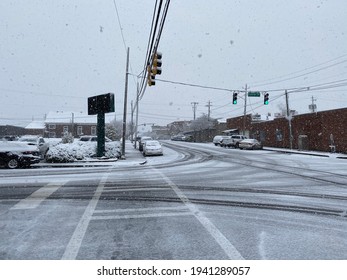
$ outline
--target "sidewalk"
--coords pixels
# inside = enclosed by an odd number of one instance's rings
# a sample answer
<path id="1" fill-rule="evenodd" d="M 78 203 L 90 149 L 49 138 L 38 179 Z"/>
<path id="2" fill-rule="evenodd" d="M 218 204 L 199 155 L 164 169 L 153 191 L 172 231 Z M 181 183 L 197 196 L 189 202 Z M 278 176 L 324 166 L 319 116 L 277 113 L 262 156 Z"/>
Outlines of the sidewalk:
<path id="1" fill-rule="evenodd" d="M 274 152 L 285 153 L 297 154 L 306 155 L 316 156 L 321 157 L 325 157 L 341 159 L 347 159 L 347 154 L 335 153 L 324 152 L 314 151 L 303 151 L 292 149 L 293 150 L 283 148 L 265 147 L 263 147 L 263 150 L 274 151 Z"/>

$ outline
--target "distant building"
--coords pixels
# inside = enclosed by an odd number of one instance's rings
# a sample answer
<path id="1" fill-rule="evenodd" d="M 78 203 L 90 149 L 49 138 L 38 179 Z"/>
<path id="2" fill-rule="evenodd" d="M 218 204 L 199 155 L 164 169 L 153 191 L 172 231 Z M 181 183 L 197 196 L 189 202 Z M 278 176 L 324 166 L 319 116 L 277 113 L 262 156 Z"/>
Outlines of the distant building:
<path id="1" fill-rule="evenodd" d="M 45 122 L 43 121 L 32 121 L 32 122 L 28 124 L 25 128 L 26 134 L 31 135 L 37 135 L 44 136 L 45 134 Z"/>
<path id="2" fill-rule="evenodd" d="M 167 125 L 167 128 L 169 132 L 170 136 L 174 136 L 175 135 L 180 134 L 188 130 L 191 123 L 191 121 L 176 121 Z"/>
<path id="3" fill-rule="evenodd" d="M 44 121 L 34 121 L 26 127 L 27 134 L 43 135 L 44 137 L 53 138 L 59 138 L 63 136 L 68 133 L 71 133 L 73 137 L 78 137 L 82 135 L 97 135 L 97 115 L 88 115 L 83 112 L 72 112 L 56 111 L 54 112 L 49 112 L 46 117 Z M 112 116 L 108 116 L 108 114 L 105 114 L 105 122 L 107 123 L 111 122 L 115 118 Z"/>
<path id="4" fill-rule="evenodd" d="M 313 150 L 330 152 L 334 149 L 336 152 L 347 153 L 347 108 L 338 109 L 298 115 L 291 116 L 292 138 L 292 147 L 295 149 Z M 273 120 L 262 121 L 252 119 L 252 115 L 246 115 L 245 123 L 243 116 L 228 119 L 227 122 L 228 129 L 237 129 L 240 133 L 252 138 L 256 138 L 262 142 L 264 146 L 286 148 L 290 148 L 289 124 L 289 120 L 285 117 L 277 117 Z"/>

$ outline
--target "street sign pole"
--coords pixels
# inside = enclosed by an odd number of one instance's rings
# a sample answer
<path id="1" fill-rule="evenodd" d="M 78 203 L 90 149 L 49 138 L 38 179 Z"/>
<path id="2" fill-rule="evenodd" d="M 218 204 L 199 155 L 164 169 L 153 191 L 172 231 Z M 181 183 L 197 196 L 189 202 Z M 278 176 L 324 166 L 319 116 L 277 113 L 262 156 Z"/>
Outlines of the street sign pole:
<path id="1" fill-rule="evenodd" d="M 105 146 L 105 113 L 103 113 L 99 112 L 97 115 L 97 157 L 101 157 L 104 156 Z"/>

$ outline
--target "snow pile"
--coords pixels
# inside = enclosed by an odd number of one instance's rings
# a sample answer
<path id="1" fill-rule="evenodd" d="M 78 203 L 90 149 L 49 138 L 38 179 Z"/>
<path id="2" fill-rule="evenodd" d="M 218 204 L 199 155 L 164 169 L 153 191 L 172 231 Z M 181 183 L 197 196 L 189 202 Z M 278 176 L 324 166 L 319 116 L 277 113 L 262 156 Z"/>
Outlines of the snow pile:
<path id="1" fill-rule="evenodd" d="M 73 143 L 60 143 L 54 146 L 51 146 L 49 150 L 46 155 L 46 161 L 52 163 L 65 163 L 72 162 L 80 160 L 88 160 L 96 157 L 97 151 L 97 142 L 90 142 L 76 141 Z M 121 153 L 120 154 L 120 149 L 119 142 L 106 142 L 105 145 L 105 157 L 110 158 L 119 158 Z"/>

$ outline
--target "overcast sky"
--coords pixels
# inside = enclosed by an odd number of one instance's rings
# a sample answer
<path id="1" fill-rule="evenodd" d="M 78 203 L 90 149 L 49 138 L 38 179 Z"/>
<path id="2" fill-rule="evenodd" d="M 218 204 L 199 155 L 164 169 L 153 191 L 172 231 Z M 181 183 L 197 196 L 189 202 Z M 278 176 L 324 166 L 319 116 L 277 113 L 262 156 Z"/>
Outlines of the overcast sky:
<path id="1" fill-rule="evenodd" d="M 211 118 L 226 118 L 242 115 L 244 111 L 244 94 L 240 92 L 237 106 L 232 104 L 232 90 L 244 90 L 246 85 L 250 91 L 268 91 L 270 95 L 270 105 L 263 105 L 263 98 L 250 97 L 247 101 L 247 113 L 273 114 L 285 107 L 284 89 L 308 87 L 316 90 L 289 93 L 289 106 L 301 113 L 308 113 L 313 95 L 318 110 L 324 110 L 347 107 L 347 27 L 346 23 L 347 1 L 343 0 L 291 0 L 255 0 L 251 1 L 215 0 L 171 0 L 159 48 L 163 55 L 162 75 L 156 77 L 166 80 L 227 89 L 231 91 L 216 90 L 185 86 L 157 81 L 156 86 L 148 87 L 140 103 L 140 123 L 153 123 L 163 125 L 176 120 L 190 120 L 194 117 L 191 102 L 198 102 L 196 117 L 208 112 L 207 103 L 211 102 Z M 0 123 L 25 125 L 33 119 L 40 120 L 50 111 L 87 111 L 87 97 L 112 92 L 116 94 L 116 118 L 121 121 L 123 114 L 123 102 L 125 81 L 126 47 L 130 48 L 130 72 L 137 76 L 143 69 L 155 0 L 0 0 L 0 87 L 1 99 Z M 128 117 L 130 121 L 130 101 L 136 99 L 136 77 L 129 75 Z M 115 8 L 115 2 L 118 8 L 119 20 Z M 125 46 L 122 38 L 121 27 L 123 31 Z M 324 90 L 320 89 L 316 86 L 321 84 Z M 346 86 L 332 87 L 341 84 Z"/>

